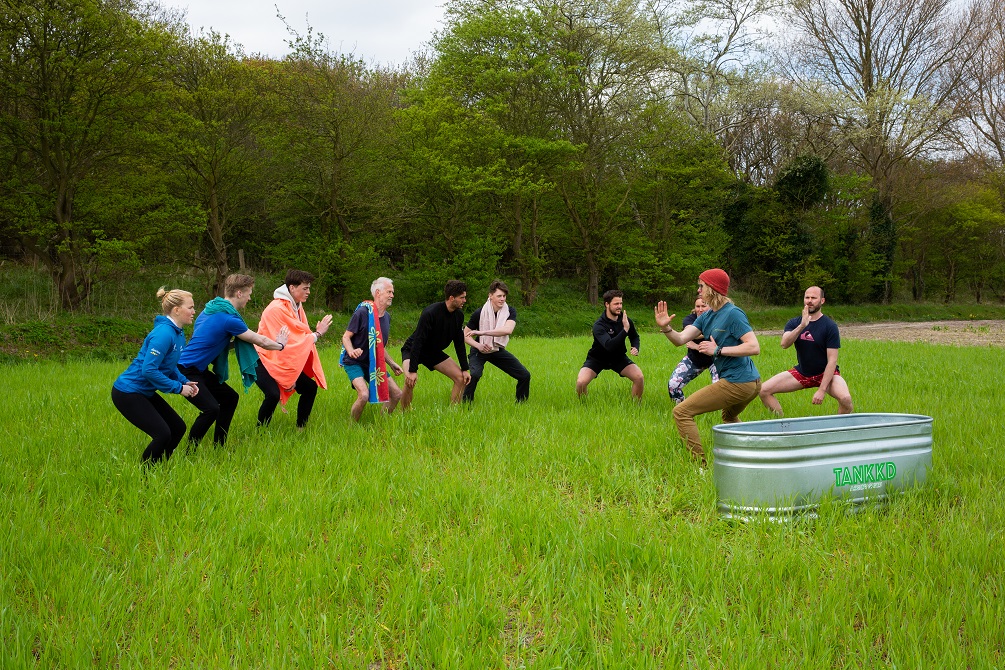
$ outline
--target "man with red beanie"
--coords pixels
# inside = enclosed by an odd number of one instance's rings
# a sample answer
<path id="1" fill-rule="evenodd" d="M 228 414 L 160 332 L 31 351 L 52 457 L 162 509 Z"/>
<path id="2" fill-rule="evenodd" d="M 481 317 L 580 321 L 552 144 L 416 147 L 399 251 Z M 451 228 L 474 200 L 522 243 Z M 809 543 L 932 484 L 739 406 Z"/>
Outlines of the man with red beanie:
<path id="1" fill-rule="evenodd" d="M 680 332 L 672 329 L 671 322 L 676 314 L 668 315 L 666 302 L 660 301 L 655 308 L 655 320 L 660 329 L 673 344 L 680 346 L 697 339 L 706 338 L 699 346 L 699 352 L 712 356 L 720 378 L 719 382 L 705 387 L 688 397 L 674 408 L 673 414 L 678 430 L 694 457 L 704 465 L 705 455 L 694 418 L 701 414 L 721 410 L 723 423 L 739 423 L 739 415 L 754 398 L 758 397 L 761 381 L 759 373 L 750 357 L 760 353 L 759 343 L 744 312 L 727 297 L 730 282 L 727 273 L 721 269 L 713 268 L 699 274 L 698 286 L 701 297 L 710 308 Z"/>

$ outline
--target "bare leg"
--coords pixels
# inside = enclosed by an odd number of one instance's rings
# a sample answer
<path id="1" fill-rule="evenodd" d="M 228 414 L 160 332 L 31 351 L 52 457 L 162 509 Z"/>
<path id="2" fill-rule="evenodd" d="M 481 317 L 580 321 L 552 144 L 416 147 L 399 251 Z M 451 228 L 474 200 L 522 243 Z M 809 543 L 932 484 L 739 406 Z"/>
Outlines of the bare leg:
<path id="1" fill-rule="evenodd" d="M 577 379 L 576 386 L 577 395 L 581 398 L 584 398 L 587 394 L 587 387 L 597 376 L 596 372 L 589 368 L 584 367 L 580 369 Z"/>
<path id="2" fill-rule="evenodd" d="M 448 358 L 435 366 L 434 369 L 449 378 L 453 381 L 453 386 L 451 390 L 451 404 L 458 404 L 462 401 L 463 395 L 466 385 L 460 368 L 457 362 L 450 358 Z"/>
<path id="3" fill-rule="evenodd" d="M 790 372 L 786 371 L 777 374 L 762 384 L 759 394 L 761 401 L 765 407 L 774 413 L 777 417 L 783 417 L 784 415 L 781 405 L 775 396 L 778 393 L 785 393 L 797 391 L 803 388 L 799 381 L 794 378 Z"/>
<path id="4" fill-rule="evenodd" d="M 636 401 L 641 401 L 644 389 L 644 376 L 639 366 L 633 363 L 622 370 L 620 375 L 632 381 L 632 385 L 631 392 Z"/>
<path id="5" fill-rule="evenodd" d="M 414 387 L 410 387 L 406 379 L 402 392 L 400 403 L 403 412 L 409 409 L 413 399 Z M 406 359 L 402 361 L 401 366 L 406 372 L 409 370 L 410 359 Z"/>
<path id="6" fill-rule="evenodd" d="M 388 377 L 389 395 L 389 400 L 385 405 L 385 411 L 387 414 L 391 414 L 402 399 L 403 393 L 394 380 Z"/>
<path id="7" fill-rule="evenodd" d="M 362 378 L 357 378 L 352 381 L 352 386 L 357 392 L 357 398 L 354 402 L 351 408 L 351 416 L 354 421 L 358 422 L 369 400 L 369 388 L 367 382 Z"/>
<path id="8" fill-rule="evenodd" d="M 849 388 L 846 381 L 842 377 L 835 375 L 832 379 L 827 392 L 839 402 L 839 414 L 848 414 L 853 413 L 854 408 Z"/>

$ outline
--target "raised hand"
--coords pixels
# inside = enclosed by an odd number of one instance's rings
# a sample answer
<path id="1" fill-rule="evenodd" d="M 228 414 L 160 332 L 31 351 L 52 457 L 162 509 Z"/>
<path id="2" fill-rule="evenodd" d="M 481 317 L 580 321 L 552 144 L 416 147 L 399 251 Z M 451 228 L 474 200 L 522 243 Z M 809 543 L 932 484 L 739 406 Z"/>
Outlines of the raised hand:
<path id="1" fill-rule="evenodd" d="M 289 334 L 289 330 L 288 326 L 284 325 L 279 331 L 275 340 L 277 343 L 285 346 L 288 341 Z"/>
<path id="2" fill-rule="evenodd" d="M 315 329 L 319 336 L 323 336 L 327 331 L 332 321 L 332 315 L 328 314 L 319 321 Z"/>
<path id="3" fill-rule="evenodd" d="M 673 314 L 668 314 L 667 303 L 664 301 L 659 301 L 654 310 L 654 316 L 656 323 L 661 330 L 665 330 L 667 326 L 669 326 L 672 320 L 677 315 Z"/>

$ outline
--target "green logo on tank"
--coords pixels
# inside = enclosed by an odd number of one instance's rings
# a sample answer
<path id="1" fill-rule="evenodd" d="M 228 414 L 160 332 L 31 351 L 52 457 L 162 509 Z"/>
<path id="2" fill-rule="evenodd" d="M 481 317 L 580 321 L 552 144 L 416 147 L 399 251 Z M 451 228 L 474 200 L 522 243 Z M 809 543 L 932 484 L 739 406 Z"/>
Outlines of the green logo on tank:
<path id="1" fill-rule="evenodd" d="M 888 481 L 894 478 L 897 472 L 896 465 L 892 462 L 885 462 L 841 468 L 834 468 L 835 478 L 835 486 L 841 486 Z"/>

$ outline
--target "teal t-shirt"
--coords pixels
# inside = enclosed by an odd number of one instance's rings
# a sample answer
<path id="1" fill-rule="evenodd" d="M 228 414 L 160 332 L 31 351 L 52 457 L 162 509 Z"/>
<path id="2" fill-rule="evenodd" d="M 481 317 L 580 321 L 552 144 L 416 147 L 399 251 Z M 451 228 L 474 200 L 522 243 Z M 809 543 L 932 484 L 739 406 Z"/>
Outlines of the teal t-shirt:
<path id="1" fill-rule="evenodd" d="M 727 303 L 717 311 L 709 310 L 700 315 L 693 325 L 700 330 L 704 337 L 714 339 L 717 346 L 728 347 L 741 344 L 741 337 L 752 330 L 746 314 L 732 303 Z M 714 357 L 714 363 L 720 377 L 734 383 L 744 383 L 758 380 L 760 376 L 750 357 L 746 356 L 738 357 L 720 355 Z"/>

